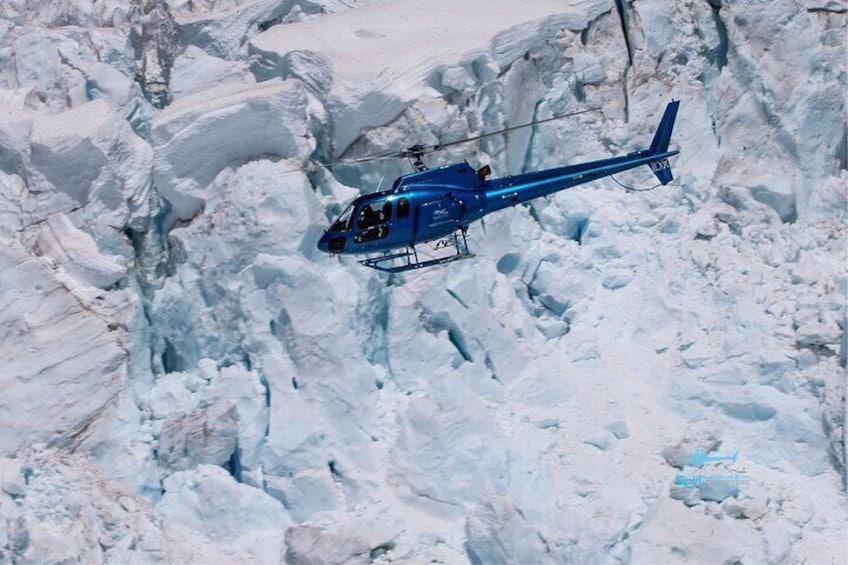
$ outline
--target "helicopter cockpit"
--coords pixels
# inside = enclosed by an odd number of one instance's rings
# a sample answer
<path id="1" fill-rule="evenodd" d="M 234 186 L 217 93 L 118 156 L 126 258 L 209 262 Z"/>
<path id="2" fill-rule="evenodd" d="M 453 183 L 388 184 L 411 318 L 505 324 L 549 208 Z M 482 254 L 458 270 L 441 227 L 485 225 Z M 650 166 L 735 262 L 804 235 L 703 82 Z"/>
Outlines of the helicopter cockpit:
<path id="1" fill-rule="evenodd" d="M 345 249 L 349 235 L 352 231 L 353 244 L 366 244 L 384 239 L 388 237 L 393 218 L 406 218 L 409 214 L 409 203 L 407 198 L 398 198 L 388 191 L 366 195 L 358 198 L 345 209 L 327 231 L 319 244 L 319 248 L 323 248 L 332 253 L 341 253 Z"/>
<path id="2" fill-rule="evenodd" d="M 389 222 L 392 216 L 392 202 L 385 195 L 377 194 L 358 198 L 345 209 L 327 231 L 334 232 L 348 232 L 354 229 L 359 230 L 365 230 L 382 223 Z"/>

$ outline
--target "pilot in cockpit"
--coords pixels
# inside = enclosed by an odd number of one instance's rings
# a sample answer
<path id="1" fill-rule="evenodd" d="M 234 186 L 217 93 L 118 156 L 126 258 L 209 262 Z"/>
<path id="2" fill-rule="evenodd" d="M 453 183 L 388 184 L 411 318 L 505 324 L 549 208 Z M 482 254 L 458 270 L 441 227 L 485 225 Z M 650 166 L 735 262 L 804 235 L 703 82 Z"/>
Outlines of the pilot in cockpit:
<path id="1" fill-rule="evenodd" d="M 370 204 L 365 204 L 360 211 L 358 225 L 360 229 L 368 228 L 376 223 L 379 219 L 376 214 L 371 207 Z"/>

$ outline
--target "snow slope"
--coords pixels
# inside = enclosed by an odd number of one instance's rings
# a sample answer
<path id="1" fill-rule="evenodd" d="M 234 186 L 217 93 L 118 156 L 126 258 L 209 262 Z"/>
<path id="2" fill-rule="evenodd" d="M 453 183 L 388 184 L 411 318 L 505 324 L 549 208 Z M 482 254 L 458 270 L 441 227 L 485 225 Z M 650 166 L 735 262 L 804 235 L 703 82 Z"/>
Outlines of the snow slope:
<path id="1" fill-rule="evenodd" d="M 722 2 L 466 1 L 207 0 L 202 2 L 80 3 L 13 0 L 0 6 L 0 329 L 0 562 L 229 563 L 846 562 L 845 470 L 846 314 L 846 9 L 840 2 L 726 0 Z M 470 230 L 474 261 L 392 277 L 319 253 L 314 244 L 327 224 L 358 194 L 384 188 L 407 164 L 383 161 L 329 169 L 319 165 L 345 157 L 453 140 L 588 107 L 601 110 L 434 154 L 431 166 L 467 158 L 474 165 L 490 163 L 498 175 L 622 153 L 647 146 L 667 100 L 682 100 L 672 144 L 682 151 L 672 164 L 678 181 L 653 192 L 627 193 L 608 179 L 493 215 Z M 698 450 L 738 458 L 699 467 L 688 458 Z M 626 185 L 652 185 L 649 171 L 621 176 Z M 728 474 L 745 476 L 741 485 L 708 478 Z"/>

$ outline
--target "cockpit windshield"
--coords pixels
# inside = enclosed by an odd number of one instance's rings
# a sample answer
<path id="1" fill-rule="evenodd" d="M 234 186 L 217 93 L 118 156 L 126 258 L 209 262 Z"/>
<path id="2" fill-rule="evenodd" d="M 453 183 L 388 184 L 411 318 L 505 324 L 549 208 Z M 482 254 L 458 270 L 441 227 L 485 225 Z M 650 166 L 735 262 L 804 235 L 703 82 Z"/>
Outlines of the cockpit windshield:
<path id="1" fill-rule="evenodd" d="M 354 204 L 348 206 L 345 210 L 332 225 L 329 231 L 340 232 L 349 231 L 352 227 Z"/>

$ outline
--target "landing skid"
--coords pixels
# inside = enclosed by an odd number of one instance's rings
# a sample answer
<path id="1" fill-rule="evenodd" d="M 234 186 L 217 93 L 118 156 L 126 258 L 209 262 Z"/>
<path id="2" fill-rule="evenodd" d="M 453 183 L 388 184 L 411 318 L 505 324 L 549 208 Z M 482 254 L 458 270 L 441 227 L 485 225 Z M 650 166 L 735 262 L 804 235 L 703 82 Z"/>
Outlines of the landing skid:
<path id="1" fill-rule="evenodd" d="M 447 247 L 456 247 L 456 253 L 446 256 L 424 260 L 419 259 L 418 253 L 414 245 L 408 245 L 404 251 L 396 253 L 386 253 L 380 256 L 359 260 L 360 264 L 381 271 L 391 273 L 400 273 L 449 263 L 460 260 L 472 258 L 474 254 L 469 252 L 466 237 L 466 231 L 462 230 L 453 234 L 452 238 L 441 240 L 436 243 L 435 250 Z"/>

